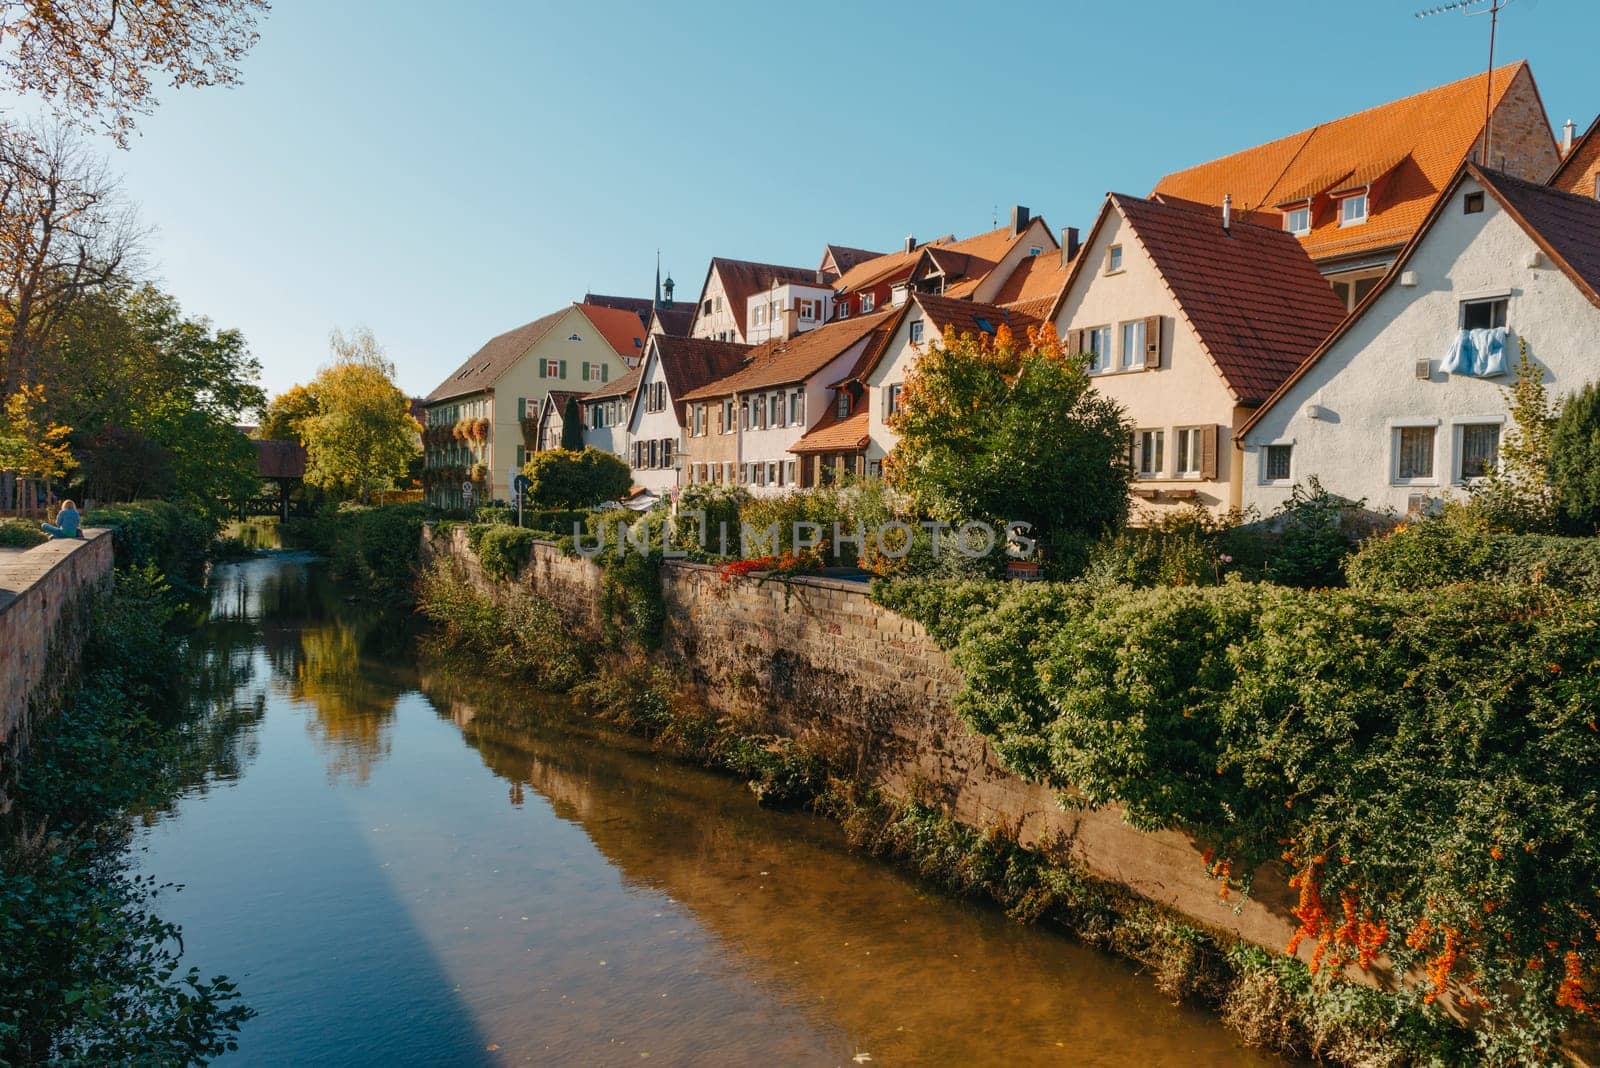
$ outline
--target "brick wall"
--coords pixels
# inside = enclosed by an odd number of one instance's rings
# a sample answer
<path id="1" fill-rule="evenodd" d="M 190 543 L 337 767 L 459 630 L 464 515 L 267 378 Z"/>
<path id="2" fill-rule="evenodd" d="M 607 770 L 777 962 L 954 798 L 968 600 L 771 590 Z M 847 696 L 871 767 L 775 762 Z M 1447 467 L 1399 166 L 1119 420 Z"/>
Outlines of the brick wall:
<path id="1" fill-rule="evenodd" d="M 88 594 L 109 580 L 112 568 L 112 539 L 109 531 L 87 530 L 83 540 L 55 540 L 22 552 L 0 552 L 0 772 L 11 755 L 25 747 L 34 717 L 54 707 L 79 655 L 86 631 Z M 0 811 L 6 802 L 0 795 Z"/>
<path id="2" fill-rule="evenodd" d="M 1559 164 L 1559 149 L 1529 68 L 1523 65 L 1493 113 L 1491 152 L 1491 166 L 1532 182 L 1544 182 Z M 1474 146 L 1470 158 L 1477 161 L 1482 142 L 1481 135 Z"/>
<path id="3" fill-rule="evenodd" d="M 714 567 L 669 561 L 662 568 L 668 627 L 660 658 L 693 684 L 712 708 L 813 744 L 868 785 L 942 805 L 950 815 L 979 829 L 1001 821 L 1021 826 L 1024 840 L 1048 850 L 1065 850 L 1093 872 L 1197 920 L 1280 951 L 1296 926 L 1287 912 L 1294 902 L 1283 882 L 1263 871 L 1249 899 L 1222 902 L 1194 843 L 1177 832 L 1146 834 L 1127 825 L 1116 810 L 1064 810 L 1050 790 L 1024 782 L 1001 766 L 985 740 L 971 731 L 951 708 L 960 677 L 920 625 L 873 604 L 862 585 L 826 579 L 801 579 L 789 585 L 740 578 L 725 583 Z M 520 581 L 548 598 L 590 635 L 598 631 L 599 566 L 563 556 L 554 545 L 540 543 Z M 450 553 L 479 583 L 492 588 L 473 559 L 461 529 L 431 542 L 430 553 Z"/>

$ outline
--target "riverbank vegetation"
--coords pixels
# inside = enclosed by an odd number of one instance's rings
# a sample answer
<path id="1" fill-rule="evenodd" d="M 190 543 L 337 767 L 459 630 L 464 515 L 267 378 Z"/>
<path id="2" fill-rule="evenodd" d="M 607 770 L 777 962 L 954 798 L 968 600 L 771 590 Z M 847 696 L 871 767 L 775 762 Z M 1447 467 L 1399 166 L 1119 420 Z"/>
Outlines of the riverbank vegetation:
<path id="1" fill-rule="evenodd" d="M 0 925 L 6 948 L 0 956 L 0 1064 L 188 1064 L 204 1062 L 234 1047 L 234 1034 L 252 1014 L 228 979 L 184 966 L 182 932 L 155 911 L 169 888 L 136 873 L 127 856 L 133 816 L 162 809 L 204 774 L 217 732 L 232 736 L 227 720 L 197 720 L 181 712 L 176 681 L 188 675 L 173 624 L 179 603 L 157 570 L 147 563 L 118 569 L 111 589 L 87 606 L 88 639 L 81 667 L 59 713 L 39 721 L 26 759 L 11 764 L 5 786 L 9 807 L 0 821 Z"/>

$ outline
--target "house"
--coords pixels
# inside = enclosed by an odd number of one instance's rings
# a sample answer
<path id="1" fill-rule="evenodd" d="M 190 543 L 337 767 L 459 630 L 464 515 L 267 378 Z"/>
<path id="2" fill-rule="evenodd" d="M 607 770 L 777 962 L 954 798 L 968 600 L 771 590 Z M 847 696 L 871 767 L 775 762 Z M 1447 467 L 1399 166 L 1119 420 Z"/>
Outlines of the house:
<path id="1" fill-rule="evenodd" d="M 991 303 L 1021 265 L 1034 256 L 1058 251 L 1058 244 L 1042 217 L 1034 217 L 1026 207 L 1015 206 L 1008 225 L 959 241 L 950 235 L 922 245 L 909 236 L 902 251 L 855 263 L 834 282 L 834 318 L 847 318 L 902 304 L 909 291 L 929 292 Z"/>
<path id="2" fill-rule="evenodd" d="M 690 337 L 748 344 L 751 336 L 749 316 L 753 298 L 787 282 L 825 288 L 824 281 L 815 269 L 766 264 L 716 257 L 710 263 L 689 333 Z"/>
<path id="3" fill-rule="evenodd" d="M 536 417 L 537 423 L 533 438 L 535 451 L 551 450 L 561 448 L 568 402 L 584 396 L 581 392 L 568 390 L 550 390 L 540 404 Z"/>
<path id="4" fill-rule="evenodd" d="M 734 373 L 743 366 L 750 351 L 749 346 L 698 338 L 674 338 L 656 334 L 649 339 L 645 360 L 641 366 L 627 428 L 630 461 L 636 485 L 660 497 L 671 493 L 684 483 L 682 449 L 686 431 L 692 430 L 691 415 L 686 396 L 708 383 Z M 704 420 L 703 411 L 695 417 Z"/>
<path id="5" fill-rule="evenodd" d="M 629 457 L 628 426 L 641 369 L 636 367 L 619 379 L 580 396 L 579 403 L 584 429 L 584 445 L 612 453 L 625 459 Z"/>
<path id="6" fill-rule="evenodd" d="M 832 317 L 833 290 L 827 282 L 773 281 L 769 288 L 748 296 L 746 310 L 746 337 L 749 344 L 759 344 L 781 337 L 788 337 L 820 326 Z"/>
<path id="7" fill-rule="evenodd" d="M 463 483 L 471 483 L 474 502 L 509 496 L 511 479 L 521 469 L 534 438 L 539 407 L 551 389 L 587 389 L 624 375 L 643 351 L 645 332 L 637 314 L 633 311 L 576 303 L 490 339 L 424 399 L 424 481 L 428 502 L 445 507 L 462 507 L 466 499 Z"/>
<path id="8" fill-rule="evenodd" d="M 1573 122 L 1566 122 L 1562 161 L 1547 181 L 1550 186 L 1580 195 L 1600 198 L 1600 133 L 1600 117 L 1597 117 L 1577 143 L 1572 144 Z"/>
<path id="9" fill-rule="evenodd" d="M 879 343 L 868 347 L 846 375 L 830 384 L 833 392 L 825 415 L 791 451 L 821 456 L 824 471 L 829 467 L 880 477 L 884 460 L 897 444 L 897 436 L 887 423 L 898 408 L 903 384 L 922 353 L 938 343 L 948 329 L 955 334 L 995 335 L 1003 325 L 1020 338 L 1046 321 L 1047 307 L 1030 314 L 1020 309 L 956 299 L 929 293 L 914 293 L 892 316 Z"/>
<path id="10" fill-rule="evenodd" d="M 1331 491 L 1377 510 L 1414 511 L 1451 492 L 1461 493 L 1473 479 L 1496 467 L 1508 412 L 1504 391 L 1513 381 L 1522 343 L 1554 396 L 1574 391 L 1596 379 L 1595 339 L 1600 337 L 1600 200 L 1468 164 L 1447 182 L 1428 216 L 1389 272 L 1349 317 L 1240 429 L 1247 502 L 1268 513 L 1287 499 L 1293 486 L 1315 476 Z"/>
<path id="11" fill-rule="evenodd" d="M 1184 200 L 1217 208 L 1230 198 L 1236 220 L 1281 228 L 1299 237 L 1306 251 L 1351 309 L 1372 289 L 1432 208 L 1440 190 L 1464 161 L 1481 151 L 1487 111 L 1491 119 L 1489 152 L 1496 167 L 1533 181 L 1543 180 L 1558 164 L 1556 142 L 1529 65 L 1522 61 L 1312 127 L 1289 136 L 1166 176 L 1151 195 L 1157 200 Z"/>
<path id="12" fill-rule="evenodd" d="M 831 384 L 847 374 L 874 339 L 874 333 L 893 317 L 888 311 L 830 323 L 809 331 L 773 340 L 751 350 L 743 368 L 684 395 L 689 410 L 684 448 L 687 481 L 740 482 L 755 494 L 776 494 L 790 487 L 816 485 L 818 477 L 811 455 L 790 452 L 834 397 Z"/>
<path id="13" fill-rule="evenodd" d="M 1121 405 L 1134 425 L 1132 494 L 1156 509 L 1190 502 L 1218 512 L 1241 506 L 1241 480 L 1228 442 L 1248 417 L 1343 319 L 1344 307 L 1294 236 L 1279 228 L 1244 223 L 1212 208 L 1113 194 L 1107 198 L 1050 317 L 1068 350 L 1087 354 L 1095 388 Z"/>
<path id="14" fill-rule="evenodd" d="M 589 293 L 585 295 L 583 303 L 636 312 L 646 329 L 646 334 L 664 333 L 674 336 L 688 336 L 694 319 L 695 305 L 674 302 L 675 283 L 669 274 L 663 282 L 658 265 L 654 299 Z"/>

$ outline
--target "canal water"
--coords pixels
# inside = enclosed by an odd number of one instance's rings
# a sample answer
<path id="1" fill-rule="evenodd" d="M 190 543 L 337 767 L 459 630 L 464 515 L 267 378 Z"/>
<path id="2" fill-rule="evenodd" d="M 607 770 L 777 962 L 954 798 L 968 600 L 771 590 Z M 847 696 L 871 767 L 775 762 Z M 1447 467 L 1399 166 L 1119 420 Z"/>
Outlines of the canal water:
<path id="1" fill-rule="evenodd" d="M 1131 967 L 1045 929 L 1020 927 L 990 908 L 954 901 L 881 863 L 852 855 L 828 820 L 760 809 L 740 784 L 653 754 L 633 740 L 596 730 L 566 700 L 476 676 L 470 664 L 430 662 L 399 621 L 345 600 L 309 558 L 280 554 L 217 568 L 199 652 L 235 733 L 217 746 L 213 774 L 169 811 L 146 817 L 137 841 L 143 871 L 183 887 L 160 905 L 184 929 L 188 963 L 233 977 L 257 1012 L 223 1065 L 411 1064 L 664 1065 L 1230 1065 L 1267 1064 L 1203 1012 L 1173 1006 Z"/>

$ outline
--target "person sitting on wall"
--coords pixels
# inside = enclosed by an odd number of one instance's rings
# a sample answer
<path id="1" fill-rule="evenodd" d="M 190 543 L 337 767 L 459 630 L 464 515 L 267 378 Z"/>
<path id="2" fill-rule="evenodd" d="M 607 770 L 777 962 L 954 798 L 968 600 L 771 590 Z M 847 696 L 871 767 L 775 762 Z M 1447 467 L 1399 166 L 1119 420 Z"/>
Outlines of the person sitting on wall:
<path id="1" fill-rule="evenodd" d="M 73 501 L 69 499 L 63 501 L 54 524 L 48 523 L 41 524 L 41 529 L 53 539 L 74 539 L 81 538 L 80 517 Z"/>

